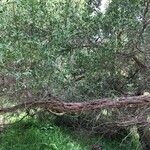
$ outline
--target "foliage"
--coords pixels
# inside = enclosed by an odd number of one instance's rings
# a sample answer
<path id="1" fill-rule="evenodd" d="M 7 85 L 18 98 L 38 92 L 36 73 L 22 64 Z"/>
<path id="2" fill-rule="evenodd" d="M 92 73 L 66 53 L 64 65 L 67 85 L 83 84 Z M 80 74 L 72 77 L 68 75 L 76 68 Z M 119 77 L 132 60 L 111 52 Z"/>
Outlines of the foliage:
<path id="1" fill-rule="evenodd" d="M 146 64 L 150 63 L 149 42 L 149 20 L 149 2 L 141 0 L 124 1 L 114 0 L 110 3 L 105 13 L 101 12 L 99 7 L 101 3 L 97 1 L 73 0 L 23 0 L 6 1 L 2 0 L 0 8 L 0 73 L 1 95 L 11 96 L 12 100 L 39 99 L 46 99 L 48 93 L 59 96 L 64 99 L 77 100 L 81 100 L 102 97 L 135 94 L 149 89 L 149 69 Z"/>
<path id="2" fill-rule="evenodd" d="M 150 4 L 149 0 L 126 0 L 122 1 L 118 0 L 112 0 L 109 2 L 105 12 L 101 12 L 102 0 L 11 0 L 1 0 L 0 3 L 0 96 L 1 100 L 0 104 L 5 106 L 18 103 L 18 101 L 34 100 L 47 100 L 54 96 L 57 96 L 67 101 L 82 101 L 95 98 L 137 95 L 143 94 L 144 91 L 150 92 L 150 54 L 149 50 L 150 44 L 150 9 L 149 11 Z M 69 135 L 71 131 L 64 130 L 48 123 L 44 124 L 32 120 L 31 122 L 26 121 L 16 125 L 0 135 L 2 143 L 0 149 L 15 149 L 65 149 L 86 149 L 97 141 L 103 144 L 106 149 L 134 149 L 132 144 L 127 146 L 117 147 L 118 143 L 112 141 L 108 142 L 101 142 L 102 139 L 96 138 L 92 140 L 87 140 L 87 136 Z M 9 98 L 9 103 L 5 103 Z M 126 109 L 122 114 L 126 114 Z"/>

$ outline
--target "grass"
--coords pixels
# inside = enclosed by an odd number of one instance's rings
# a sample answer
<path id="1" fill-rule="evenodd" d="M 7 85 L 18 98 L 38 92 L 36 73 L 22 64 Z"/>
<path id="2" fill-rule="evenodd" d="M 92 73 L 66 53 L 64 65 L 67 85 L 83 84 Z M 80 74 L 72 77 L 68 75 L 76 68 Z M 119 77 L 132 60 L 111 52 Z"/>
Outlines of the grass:
<path id="1" fill-rule="evenodd" d="M 109 139 L 104 139 L 100 136 L 89 136 L 86 132 L 82 130 L 78 131 L 74 131 L 68 128 L 64 127 L 59 127 L 55 125 L 54 125 L 53 121 L 49 120 L 45 121 L 39 121 L 36 119 L 31 118 L 27 118 L 8 127 L 8 129 L 1 133 L 0 136 L 0 150 L 90 150 L 91 145 L 97 144 L 101 145 L 104 149 L 105 150 L 120 150 L 118 149 L 127 150 L 136 150 L 137 146 L 137 142 L 136 140 L 132 140 L 127 142 L 120 145 L 120 141 Z"/>

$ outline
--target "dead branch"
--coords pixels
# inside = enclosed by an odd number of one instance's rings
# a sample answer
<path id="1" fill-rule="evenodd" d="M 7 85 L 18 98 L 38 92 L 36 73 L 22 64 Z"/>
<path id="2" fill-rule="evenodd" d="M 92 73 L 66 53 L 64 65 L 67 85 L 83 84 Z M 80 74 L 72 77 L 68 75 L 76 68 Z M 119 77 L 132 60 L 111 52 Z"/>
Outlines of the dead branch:
<path id="1" fill-rule="evenodd" d="M 135 106 L 140 107 L 145 106 L 149 107 L 150 105 L 150 95 L 145 95 L 147 96 L 142 95 L 144 96 L 123 97 L 121 97 L 114 99 L 107 98 L 95 100 L 87 102 L 72 102 L 68 103 L 61 101 L 54 100 L 46 101 L 30 101 L 24 102 L 20 104 L 16 105 L 12 107 L 4 108 L 0 108 L 0 113 L 4 113 L 15 112 L 18 110 L 23 110 L 35 108 L 39 108 L 53 112 L 57 114 L 59 113 L 64 114 L 77 113 L 88 112 L 103 109 L 122 108 L 126 107 L 135 108 Z"/>

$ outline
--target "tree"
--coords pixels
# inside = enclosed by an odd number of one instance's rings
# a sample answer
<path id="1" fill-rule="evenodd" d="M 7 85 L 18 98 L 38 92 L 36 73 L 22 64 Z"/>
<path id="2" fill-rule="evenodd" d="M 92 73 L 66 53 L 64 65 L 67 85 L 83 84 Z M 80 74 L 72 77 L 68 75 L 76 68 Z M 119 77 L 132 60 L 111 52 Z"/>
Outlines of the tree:
<path id="1" fill-rule="evenodd" d="M 149 91 L 149 67 L 150 62 L 148 49 L 149 37 L 149 1 L 135 0 L 137 1 L 111 1 L 103 14 L 100 10 L 101 1 L 80 1 L 65 0 L 61 1 L 57 0 L 47 1 L 27 0 L 29 1 L 2 1 L 0 18 L 1 24 L 0 28 L 1 30 L 0 48 L 1 52 L 1 95 L 10 95 L 19 100 L 40 98 L 45 100 L 49 94 L 56 95 L 64 99 L 78 100 L 123 95 L 135 95 L 142 94 L 143 91 Z"/>

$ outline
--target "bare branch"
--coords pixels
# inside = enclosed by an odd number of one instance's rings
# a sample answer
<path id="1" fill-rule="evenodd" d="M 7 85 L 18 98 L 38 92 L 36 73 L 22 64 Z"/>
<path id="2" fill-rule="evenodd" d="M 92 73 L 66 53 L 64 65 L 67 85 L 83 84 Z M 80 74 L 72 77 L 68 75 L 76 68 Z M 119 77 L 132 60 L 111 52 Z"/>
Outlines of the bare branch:
<path id="1" fill-rule="evenodd" d="M 51 111 L 49 112 L 61 113 L 76 113 L 87 112 L 100 109 L 113 108 L 120 108 L 130 106 L 128 107 L 143 106 L 150 106 L 150 95 L 146 95 L 148 96 L 140 96 L 126 97 L 122 97 L 118 98 L 115 100 L 108 98 L 96 100 L 88 102 L 84 102 L 78 103 L 80 102 L 70 103 L 65 103 L 67 102 L 53 100 L 49 101 L 28 101 L 17 105 L 12 107 L 6 108 L 0 108 L 0 113 L 14 112 L 21 109 L 22 109 L 41 108 L 47 110 Z"/>

